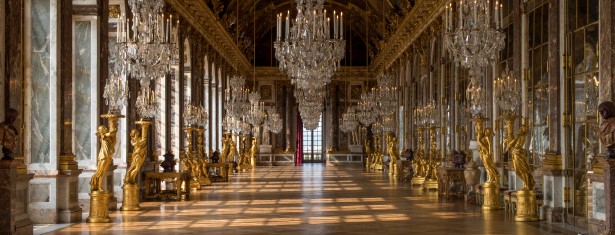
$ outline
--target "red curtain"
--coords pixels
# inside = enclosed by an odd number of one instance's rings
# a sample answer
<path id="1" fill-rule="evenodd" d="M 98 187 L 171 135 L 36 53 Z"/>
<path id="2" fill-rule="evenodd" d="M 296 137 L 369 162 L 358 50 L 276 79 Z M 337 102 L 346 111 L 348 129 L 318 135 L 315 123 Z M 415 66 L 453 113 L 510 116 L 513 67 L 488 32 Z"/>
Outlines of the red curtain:
<path id="1" fill-rule="evenodd" d="M 297 113 L 296 138 L 296 152 L 295 165 L 297 166 L 301 166 L 303 162 L 303 142 L 302 138 L 303 132 L 303 125 L 301 117 L 299 113 Z"/>

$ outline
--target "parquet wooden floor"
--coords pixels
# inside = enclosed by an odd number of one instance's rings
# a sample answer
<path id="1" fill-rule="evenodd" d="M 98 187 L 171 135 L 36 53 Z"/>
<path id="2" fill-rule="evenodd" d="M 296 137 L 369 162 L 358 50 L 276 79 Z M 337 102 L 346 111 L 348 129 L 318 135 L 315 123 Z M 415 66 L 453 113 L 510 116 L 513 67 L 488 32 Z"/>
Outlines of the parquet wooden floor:
<path id="1" fill-rule="evenodd" d="M 110 211 L 112 224 L 97 224 L 77 223 L 47 234 L 271 234 L 491 234 L 578 234 L 555 225 L 543 222 L 525 223 L 516 223 L 502 211 L 484 212 L 479 207 L 465 203 L 461 200 L 445 200 L 437 198 L 437 192 L 425 192 L 406 183 L 389 181 L 388 175 L 380 173 L 366 173 L 360 169 L 344 167 L 328 167 L 321 164 L 307 165 L 297 167 L 258 167 L 254 172 L 244 172 L 234 176 L 230 183 L 218 183 L 192 194 L 188 202 L 142 202 L 143 211 L 135 212 Z"/>

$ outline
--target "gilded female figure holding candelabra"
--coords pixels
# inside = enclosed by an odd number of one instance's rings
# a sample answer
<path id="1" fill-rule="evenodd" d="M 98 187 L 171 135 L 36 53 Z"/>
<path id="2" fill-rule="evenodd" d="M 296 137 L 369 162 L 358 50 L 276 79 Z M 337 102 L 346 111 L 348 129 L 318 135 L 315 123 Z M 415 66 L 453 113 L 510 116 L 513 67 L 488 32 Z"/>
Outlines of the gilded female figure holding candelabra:
<path id="1" fill-rule="evenodd" d="M 491 137 L 493 134 L 491 129 L 487 128 L 481 132 L 479 127 L 477 129 L 477 133 L 480 157 L 483 164 L 487 172 L 487 178 L 488 176 L 487 182 L 494 184 L 499 186 L 499 174 L 495 165 L 493 151 L 491 143 Z"/>
<path id="2" fill-rule="evenodd" d="M 101 147 L 98 155 L 97 170 L 93 175 L 90 182 L 91 191 L 104 191 L 102 186 L 105 174 L 108 168 L 112 161 L 112 158 L 115 152 L 116 135 L 117 131 L 116 125 L 110 120 L 110 128 L 108 129 L 103 125 L 99 126 L 98 129 L 97 134 L 100 139 L 101 143 Z"/>
<path id="3" fill-rule="evenodd" d="M 516 173 L 522 180 L 524 184 L 523 190 L 533 190 L 535 183 L 532 174 L 533 168 L 529 165 L 528 158 L 528 151 L 524 147 L 525 143 L 525 139 L 529 128 L 525 125 L 520 125 L 519 132 L 516 137 L 509 140 L 505 138 L 504 145 L 505 149 L 507 149 L 512 156 L 513 165 Z"/>
<path id="4" fill-rule="evenodd" d="M 398 175 L 398 166 L 399 152 L 397 148 L 397 139 L 392 133 L 388 133 L 390 134 L 387 134 L 387 151 L 389 155 L 390 159 L 390 161 L 389 166 L 390 170 L 389 174 L 393 176 L 394 175 Z"/>
<path id="5" fill-rule="evenodd" d="M 136 177 L 144 161 L 146 153 L 147 142 L 146 138 L 141 136 L 138 130 L 134 129 L 130 132 L 131 142 L 133 149 L 131 160 L 131 164 L 127 170 L 126 175 L 124 180 L 124 184 L 136 184 Z"/>

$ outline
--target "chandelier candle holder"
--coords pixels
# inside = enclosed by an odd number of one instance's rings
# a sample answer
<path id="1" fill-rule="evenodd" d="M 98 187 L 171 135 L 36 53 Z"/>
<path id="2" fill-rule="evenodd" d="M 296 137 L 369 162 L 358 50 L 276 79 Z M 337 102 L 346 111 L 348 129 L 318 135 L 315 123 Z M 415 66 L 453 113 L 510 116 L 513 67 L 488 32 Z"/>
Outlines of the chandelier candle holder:
<path id="1" fill-rule="evenodd" d="M 513 78 L 511 70 L 507 70 L 502 73 L 503 74 L 494 81 L 495 95 L 496 102 L 499 108 L 500 114 L 502 116 L 516 116 L 520 110 L 521 102 L 521 85 L 519 81 L 515 78 Z"/>
<path id="2" fill-rule="evenodd" d="M 104 89 L 103 96 L 106 104 L 109 108 L 109 114 L 119 114 L 126 105 L 128 96 L 128 90 L 127 81 L 120 76 L 112 76 L 107 79 Z"/>

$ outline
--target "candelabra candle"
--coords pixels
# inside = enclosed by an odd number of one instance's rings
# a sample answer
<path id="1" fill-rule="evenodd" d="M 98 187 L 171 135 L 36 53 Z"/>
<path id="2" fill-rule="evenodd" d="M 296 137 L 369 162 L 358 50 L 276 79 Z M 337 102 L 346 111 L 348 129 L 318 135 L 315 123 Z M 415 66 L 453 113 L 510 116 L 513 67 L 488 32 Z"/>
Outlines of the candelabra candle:
<path id="1" fill-rule="evenodd" d="M 511 116 L 516 115 L 521 103 L 521 98 L 520 85 L 517 79 L 513 77 L 512 72 L 508 70 L 506 70 L 494 82 L 496 103 L 497 103 L 500 109 L 501 115 L 507 116 Z"/>

